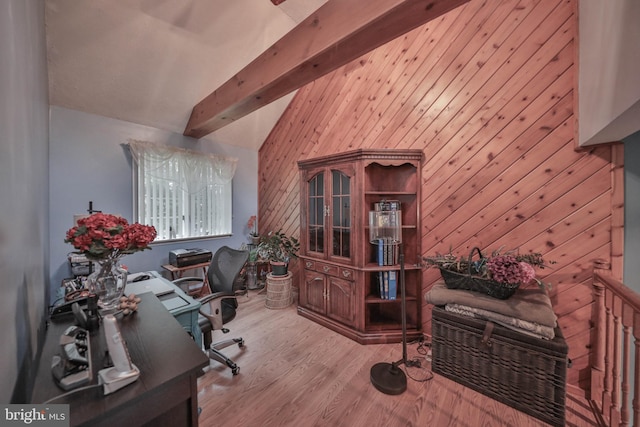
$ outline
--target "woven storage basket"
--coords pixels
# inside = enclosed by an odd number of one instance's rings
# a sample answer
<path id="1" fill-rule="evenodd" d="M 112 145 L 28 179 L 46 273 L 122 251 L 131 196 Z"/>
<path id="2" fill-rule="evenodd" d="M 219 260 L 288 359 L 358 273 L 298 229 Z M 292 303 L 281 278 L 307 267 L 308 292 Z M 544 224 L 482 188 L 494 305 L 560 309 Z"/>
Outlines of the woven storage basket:
<path id="1" fill-rule="evenodd" d="M 498 282 L 477 276 L 473 275 L 471 270 L 473 254 L 477 251 L 481 261 L 483 258 L 480 248 L 474 247 L 470 253 L 468 262 L 469 270 L 467 274 L 457 273 L 443 268 L 439 268 L 442 277 L 447 288 L 452 289 L 458 289 L 476 291 L 498 299 L 507 299 L 515 293 L 520 284 L 507 284 Z"/>
<path id="2" fill-rule="evenodd" d="M 265 306 L 270 309 L 279 309 L 288 307 L 293 302 L 292 293 L 292 273 L 288 271 L 287 275 L 281 276 L 274 276 L 271 272 L 267 276 L 267 295 L 265 303 Z"/>
<path id="3" fill-rule="evenodd" d="M 568 349 L 558 327 L 553 341 L 535 338 L 495 325 L 488 341 L 483 342 L 483 333 L 488 322 L 448 312 L 440 307 L 434 307 L 432 314 L 432 368 L 434 372 L 473 389 L 483 394 L 541 420 L 555 426 L 564 426 L 565 416 L 565 392 L 567 357 Z"/>

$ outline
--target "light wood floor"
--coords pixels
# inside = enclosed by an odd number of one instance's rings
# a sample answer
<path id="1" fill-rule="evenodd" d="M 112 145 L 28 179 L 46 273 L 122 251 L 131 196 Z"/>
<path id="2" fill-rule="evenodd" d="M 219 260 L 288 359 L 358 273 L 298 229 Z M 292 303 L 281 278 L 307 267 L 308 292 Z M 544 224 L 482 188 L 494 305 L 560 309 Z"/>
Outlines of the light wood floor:
<path id="1" fill-rule="evenodd" d="M 409 377 L 407 391 L 397 396 L 386 395 L 376 390 L 370 383 L 370 367 L 379 362 L 392 362 L 402 358 L 402 344 L 363 346 L 297 315 L 295 305 L 277 311 L 265 308 L 265 294 L 250 290 L 249 296 L 239 297 L 240 307 L 236 319 L 227 325 L 231 330 L 227 337 L 243 336 L 246 344 L 243 349 L 233 346 L 223 351 L 241 366 L 239 375 L 233 376 L 230 370 L 214 361 L 198 382 L 201 426 L 347 426 L 352 427 L 369 426 L 462 426 L 543 426 L 547 424 L 431 372 L 430 365 L 415 343 L 408 346 L 408 359 L 419 358 L 423 367 L 407 368 Z M 596 426 L 585 400 L 567 395 L 566 426 Z M 215 331 L 214 342 L 223 339 L 225 334 Z"/>

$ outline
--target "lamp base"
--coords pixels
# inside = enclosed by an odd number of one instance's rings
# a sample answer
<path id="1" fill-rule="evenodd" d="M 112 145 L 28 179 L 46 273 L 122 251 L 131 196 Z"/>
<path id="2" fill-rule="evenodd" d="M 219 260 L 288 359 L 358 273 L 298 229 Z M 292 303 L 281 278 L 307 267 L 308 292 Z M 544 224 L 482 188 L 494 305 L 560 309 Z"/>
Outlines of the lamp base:
<path id="1" fill-rule="evenodd" d="M 407 390 L 407 379 L 405 374 L 397 365 L 390 363 L 382 362 L 373 365 L 370 371 L 370 379 L 375 388 L 381 392 L 390 395 L 398 395 Z"/>

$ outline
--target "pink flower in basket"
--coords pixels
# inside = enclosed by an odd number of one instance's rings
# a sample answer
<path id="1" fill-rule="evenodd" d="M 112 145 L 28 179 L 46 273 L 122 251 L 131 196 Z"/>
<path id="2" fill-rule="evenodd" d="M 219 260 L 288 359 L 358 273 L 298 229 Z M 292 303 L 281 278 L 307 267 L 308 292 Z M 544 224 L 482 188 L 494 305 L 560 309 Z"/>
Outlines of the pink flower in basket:
<path id="1" fill-rule="evenodd" d="M 424 257 L 426 268 L 435 267 L 439 268 L 446 285 L 454 289 L 462 289 L 475 290 L 503 298 L 508 298 L 518 286 L 527 284 L 534 280 L 541 288 L 547 286 L 536 277 L 535 267 L 544 268 L 545 264 L 540 253 L 519 254 L 514 251 L 509 251 L 503 254 L 498 250 L 492 252 L 490 256 L 484 257 L 479 248 L 473 248 L 467 257 L 454 255 L 450 250 L 448 254 Z M 496 287 L 504 287 L 504 289 L 496 290 Z"/>
<path id="2" fill-rule="evenodd" d="M 486 264 L 487 270 L 490 277 L 497 282 L 509 284 L 526 284 L 532 279 L 523 268 L 520 262 L 513 256 L 507 255 L 501 255 L 489 259 Z M 522 264 L 529 265 L 523 262 Z"/>

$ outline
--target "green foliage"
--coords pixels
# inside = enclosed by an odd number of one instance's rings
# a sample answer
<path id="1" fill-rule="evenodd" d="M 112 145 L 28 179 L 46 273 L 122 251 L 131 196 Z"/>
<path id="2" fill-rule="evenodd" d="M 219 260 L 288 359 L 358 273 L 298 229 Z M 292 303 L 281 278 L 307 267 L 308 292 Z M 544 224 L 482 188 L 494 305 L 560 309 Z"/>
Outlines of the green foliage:
<path id="1" fill-rule="evenodd" d="M 291 258 L 295 258 L 300 248 L 299 241 L 294 237 L 285 235 L 281 230 L 274 232 L 270 232 L 266 235 L 261 236 L 257 249 L 257 254 L 259 258 L 266 261 L 281 262 L 288 263 Z"/>
<path id="2" fill-rule="evenodd" d="M 253 249 L 251 249 L 249 255 L 249 262 L 256 262 L 258 259 L 257 249 L 255 248 Z"/>

